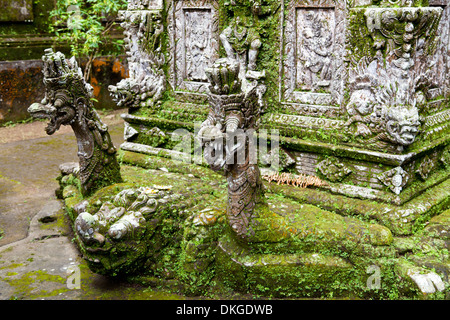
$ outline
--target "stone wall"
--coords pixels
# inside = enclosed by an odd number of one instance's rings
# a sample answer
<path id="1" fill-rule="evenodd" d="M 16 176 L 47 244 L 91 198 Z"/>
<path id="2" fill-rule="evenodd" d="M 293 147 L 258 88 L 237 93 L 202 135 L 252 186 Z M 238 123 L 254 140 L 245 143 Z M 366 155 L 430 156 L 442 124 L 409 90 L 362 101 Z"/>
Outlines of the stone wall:
<path id="1" fill-rule="evenodd" d="M 27 109 L 31 104 L 42 100 L 44 96 L 44 90 L 42 69 L 43 65 L 42 60 L 18 60 L 16 61 L 0 61 L 0 124 L 12 121 L 18 121 L 26 119 L 30 117 Z M 112 101 L 107 88 L 109 84 L 113 84 L 128 76 L 128 71 L 127 62 L 124 56 L 104 56 L 94 60 L 92 74 L 89 82 L 94 87 L 95 107 L 99 109 L 113 109 L 117 108 L 116 104 Z"/>

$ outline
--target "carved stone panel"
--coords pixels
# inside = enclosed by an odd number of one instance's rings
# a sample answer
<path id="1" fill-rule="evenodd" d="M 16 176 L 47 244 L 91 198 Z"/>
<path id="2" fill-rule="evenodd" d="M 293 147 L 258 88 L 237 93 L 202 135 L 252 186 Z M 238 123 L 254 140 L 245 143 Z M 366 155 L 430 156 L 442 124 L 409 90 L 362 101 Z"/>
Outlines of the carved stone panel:
<path id="1" fill-rule="evenodd" d="M 174 91 L 185 91 L 197 93 L 205 93 L 208 83 L 204 70 L 219 58 L 218 8 L 217 2 L 209 0 L 196 1 L 190 0 L 175 0 L 172 5 L 172 14 L 169 18 L 169 30 L 170 34 L 172 66 L 170 78 Z"/>
<path id="2" fill-rule="evenodd" d="M 334 9 L 330 8 L 322 8 L 313 10 L 306 8 L 297 8 L 296 12 L 297 42 L 297 88 L 308 91 L 319 89 L 329 90 L 331 77 L 331 67 L 334 37 L 335 20 Z"/>
<path id="3" fill-rule="evenodd" d="M 282 73 L 280 78 L 284 78 L 282 100 L 289 103 L 304 103 L 305 96 L 314 98 L 315 95 L 327 95 L 328 105 L 340 103 L 342 96 L 343 80 L 345 76 L 344 66 L 345 28 L 345 18 L 346 12 L 345 1 L 321 0 L 295 0 L 287 3 L 287 12 L 283 37 L 284 55 Z M 313 100 L 305 103 L 313 104 Z"/>

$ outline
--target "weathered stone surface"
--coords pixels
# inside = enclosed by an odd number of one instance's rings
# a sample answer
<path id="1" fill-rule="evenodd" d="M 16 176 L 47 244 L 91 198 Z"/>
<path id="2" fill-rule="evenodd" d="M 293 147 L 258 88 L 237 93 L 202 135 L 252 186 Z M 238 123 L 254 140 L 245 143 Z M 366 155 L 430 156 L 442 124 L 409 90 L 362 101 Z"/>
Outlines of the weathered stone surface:
<path id="1" fill-rule="evenodd" d="M 169 85 L 164 87 L 155 80 L 151 88 L 138 87 L 144 72 L 132 74 L 122 97 L 130 101 L 130 114 L 126 115 L 128 140 L 123 149 L 163 157 L 139 156 L 127 151 L 123 158 L 126 163 L 135 162 L 146 168 L 160 169 L 165 177 L 172 172 L 199 173 L 193 164 L 163 165 L 171 145 L 168 139 L 176 129 L 196 130 L 195 121 L 203 121 L 202 138 L 213 169 L 224 169 L 232 190 L 228 208 L 239 208 L 219 218 L 216 214 L 225 208 L 210 210 L 210 203 L 192 216 L 192 224 L 184 224 L 181 250 L 164 258 L 179 260 L 182 267 L 176 271 L 168 267 L 165 276 L 175 277 L 183 282 L 205 284 L 213 277 L 237 291 L 279 296 L 344 294 L 355 293 L 360 297 L 440 296 L 449 288 L 445 275 L 448 257 L 445 222 L 430 219 L 449 207 L 450 164 L 448 141 L 448 78 L 449 8 L 446 3 L 422 1 L 271 1 L 203 1 L 175 0 L 162 3 L 132 1 L 124 16 L 132 22 L 124 25 L 130 37 L 129 56 L 149 58 L 135 61 L 134 68 L 167 79 Z M 294 163 L 282 167 L 282 174 L 307 174 L 322 182 L 309 189 L 288 185 L 287 179 L 270 182 L 264 203 L 254 202 L 252 190 L 259 188 L 258 174 L 246 167 L 241 171 L 225 164 L 226 157 L 216 156 L 223 151 L 213 138 L 225 139 L 225 129 L 245 129 L 253 126 L 262 129 L 278 130 L 283 151 Z M 213 185 L 217 204 L 225 198 L 223 185 Z M 80 218 L 87 225 L 95 222 L 87 215 Z M 171 230 L 174 221 L 157 222 Z M 254 89 L 255 97 L 246 102 L 246 95 Z M 260 112 L 247 117 L 255 104 Z M 207 115 L 206 95 L 211 109 Z M 435 265 L 441 268 L 439 272 L 431 270 Z M 131 93 L 131 83 L 138 94 Z M 374 278 L 367 275 L 375 269 Z"/>
<path id="2" fill-rule="evenodd" d="M 0 22 L 32 22 L 34 16 L 33 11 L 33 4 L 31 0 L 14 0 L 12 1 L 3 1 L 0 5 Z"/>
<path id="3" fill-rule="evenodd" d="M 240 292 L 273 296 L 330 296 L 354 295 L 362 297 L 384 297 L 383 292 L 394 292 L 400 296 L 414 296 L 414 287 L 427 293 L 432 291 L 429 283 L 434 284 L 435 293 L 441 293 L 442 283 L 446 283 L 441 271 L 433 272 L 429 269 L 438 265 L 445 272 L 445 262 L 429 260 L 438 252 L 443 252 L 439 244 L 425 239 L 412 237 L 394 238 L 390 230 L 379 224 L 341 215 L 331 209 L 327 210 L 295 201 L 281 195 L 279 190 L 265 194 L 269 208 L 256 207 L 259 217 L 253 221 L 254 236 L 243 242 L 232 232 L 225 218 L 227 193 L 224 177 L 205 168 L 164 158 L 129 152 L 125 152 L 123 161 L 135 166 L 123 165 L 122 170 L 126 183 L 104 188 L 83 202 L 79 194 L 66 193 L 65 202 L 75 230 L 77 242 L 92 270 L 107 275 L 123 274 L 143 278 L 156 276 L 162 279 L 176 279 L 185 293 L 198 295 L 206 292 L 213 278 Z M 121 227 L 135 232 L 116 237 L 109 229 L 129 215 L 134 215 L 141 210 L 142 218 L 138 225 L 128 224 Z M 381 269 L 383 290 L 377 292 L 367 289 L 368 266 L 377 266 Z M 414 252 L 414 262 L 406 266 L 396 258 Z M 429 248 L 424 259 L 415 258 L 421 247 Z M 446 219 L 445 215 L 434 218 L 433 226 Z M 340 210 L 352 215 L 345 203 Z M 148 201 L 157 202 L 157 206 L 149 207 Z M 321 191 L 304 189 L 318 195 Z M 427 234 L 433 230 L 425 228 L 423 232 Z M 63 190 L 70 190 L 70 183 Z M 316 202 L 325 204 L 327 200 Z"/>
<path id="4" fill-rule="evenodd" d="M 161 11 L 155 10 L 147 11 L 125 12 L 123 18 L 125 21 L 121 24 L 125 31 L 125 41 L 128 55 L 129 73 L 129 77 L 120 81 L 117 85 L 111 85 L 107 87 L 113 99 L 119 107 L 137 108 L 141 107 L 150 108 L 155 106 L 159 103 L 163 93 L 166 89 L 166 77 L 163 71 L 162 67 L 165 62 L 165 56 L 161 53 L 162 49 L 162 34 L 164 30 Z"/>
<path id="5" fill-rule="evenodd" d="M 233 58 L 218 59 L 212 67 L 205 70 L 208 79 L 210 83 L 208 97 L 210 104 L 210 111 L 206 120 L 202 124 L 197 136 L 205 148 L 204 155 L 206 161 L 214 171 L 223 170 L 227 178 L 228 186 L 228 203 L 227 216 L 229 223 L 238 236 L 245 238 L 249 235 L 253 236 L 254 232 L 251 227 L 251 222 L 256 214 L 254 209 L 257 204 L 263 201 L 263 189 L 259 167 L 256 163 L 252 162 L 249 147 L 251 137 L 249 133 L 258 129 L 262 107 L 259 103 L 257 92 L 261 86 L 265 92 L 265 86 L 255 81 L 250 89 L 242 85 L 247 80 L 241 77 L 240 69 L 248 66 Z M 234 143 L 235 135 L 238 141 Z M 243 54 L 248 54 L 245 50 Z"/>

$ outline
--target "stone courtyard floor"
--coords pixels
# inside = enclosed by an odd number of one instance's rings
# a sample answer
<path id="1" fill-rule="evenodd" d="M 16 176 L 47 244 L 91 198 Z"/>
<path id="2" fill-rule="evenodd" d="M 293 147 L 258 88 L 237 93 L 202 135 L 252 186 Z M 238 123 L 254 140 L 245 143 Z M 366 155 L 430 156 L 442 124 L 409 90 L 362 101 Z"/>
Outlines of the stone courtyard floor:
<path id="1" fill-rule="evenodd" d="M 42 299 L 134 299 L 182 299 L 183 297 L 170 293 L 151 290 L 145 287 L 123 283 L 92 273 L 84 262 L 72 240 L 72 235 L 64 213 L 61 200 L 57 200 L 54 192 L 58 185 L 56 178 L 59 172 L 59 165 L 66 162 L 78 161 L 76 140 L 70 127 L 63 126 L 54 136 L 47 136 L 44 130 L 46 123 L 39 121 L 0 128 L 0 300 L 19 299 L 33 300 Z M 119 116 L 125 109 L 100 113 L 102 120 L 107 124 L 116 148 L 123 142 L 123 121 Z"/>

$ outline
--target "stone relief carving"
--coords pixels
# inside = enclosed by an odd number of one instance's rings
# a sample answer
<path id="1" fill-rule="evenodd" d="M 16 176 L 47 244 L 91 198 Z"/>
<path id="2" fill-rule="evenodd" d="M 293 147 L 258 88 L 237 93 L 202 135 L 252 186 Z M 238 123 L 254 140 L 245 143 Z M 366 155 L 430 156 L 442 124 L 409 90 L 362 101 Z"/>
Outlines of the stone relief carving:
<path id="1" fill-rule="evenodd" d="M 409 181 L 410 177 L 407 172 L 400 167 L 395 168 L 385 172 L 378 175 L 378 179 L 385 185 L 390 188 L 390 190 L 396 194 L 400 194 L 403 189 L 403 188 L 407 183 Z"/>
<path id="2" fill-rule="evenodd" d="M 323 175 L 334 184 L 326 184 L 316 177 L 304 177 L 281 172 L 266 178 L 281 184 L 325 186 L 332 194 L 305 192 L 298 206 L 293 206 L 293 199 L 285 197 L 269 207 L 276 209 L 276 219 L 259 220 L 262 227 L 269 233 L 258 243 L 250 243 L 250 253 L 243 249 L 248 247 L 223 238 L 221 213 L 208 207 L 200 211 L 198 206 L 187 212 L 185 208 L 195 203 L 189 194 L 177 196 L 169 192 L 170 187 L 137 188 L 124 190 L 118 194 L 89 204 L 89 212 L 74 210 L 79 214 L 75 221 L 75 231 L 83 253 L 95 265 L 103 264 L 106 274 L 115 274 L 119 270 L 131 275 L 146 276 L 139 266 L 154 277 L 172 279 L 188 287 L 217 266 L 214 262 L 235 262 L 238 271 L 231 271 L 229 263 L 219 266 L 223 273 L 231 272 L 230 278 L 253 272 L 251 267 L 279 269 L 282 277 L 285 267 L 329 263 L 328 268 L 342 267 L 345 279 L 348 268 L 359 267 L 359 261 L 375 258 L 374 264 L 389 262 L 389 268 L 407 253 L 408 263 L 424 256 L 420 247 L 429 245 L 408 236 L 408 227 L 434 207 L 433 199 L 403 205 L 411 193 L 422 193 L 415 186 L 398 196 L 415 177 L 425 180 L 436 170 L 438 161 L 449 169 L 450 155 L 448 148 L 438 144 L 439 152 L 416 156 L 412 152 L 396 155 L 357 149 L 374 149 L 386 152 L 401 152 L 417 138 L 420 123 L 433 129 L 448 119 L 448 109 L 439 114 L 428 113 L 424 120 L 419 121 L 419 113 L 427 109 L 427 101 L 439 96 L 430 83 L 443 84 L 437 77 L 437 65 L 426 61 L 428 43 L 425 37 L 406 41 L 406 47 L 398 47 L 394 40 L 381 34 L 379 56 L 357 61 L 350 75 L 349 99 L 338 108 L 348 65 L 341 63 L 345 21 L 342 8 L 348 4 L 395 6 L 411 5 L 414 1 L 402 0 L 360 1 L 296 0 L 285 3 L 293 4 L 293 12 L 300 13 L 288 22 L 306 20 L 295 26 L 296 38 L 286 32 L 287 46 L 295 47 L 296 64 L 293 72 L 284 69 L 292 87 L 287 87 L 285 103 L 298 109 L 296 115 L 272 114 L 269 119 L 281 126 L 292 125 L 313 130 L 319 127 L 340 135 L 350 126 L 349 136 L 358 136 L 357 148 L 342 146 L 339 140 L 333 140 L 327 146 L 304 137 L 308 152 L 299 151 L 293 155 L 302 173 Z M 264 194 L 258 167 L 245 158 L 243 163 L 228 163 L 227 159 L 237 157 L 241 148 L 248 150 L 248 139 L 232 145 L 216 143 L 240 130 L 250 132 L 258 127 L 260 115 L 266 105 L 263 98 L 266 87 L 260 83 L 264 71 L 258 74 L 258 42 L 245 40 L 244 29 L 252 25 L 235 19 L 225 30 L 220 40 L 234 51 L 226 51 L 228 59 L 218 60 L 211 69 L 209 29 L 214 27 L 213 1 L 176 1 L 165 1 L 174 10 L 166 12 L 173 23 L 167 30 L 174 44 L 171 77 L 182 80 L 173 89 L 208 94 L 211 111 L 199 134 L 206 148 L 205 154 L 214 170 L 224 170 L 228 184 L 227 220 L 238 236 L 245 239 L 253 233 L 251 221 L 260 211 L 255 209 Z M 334 192 L 354 197 L 391 202 L 399 206 L 375 204 L 372 210 L 347 210 L 334 201 Z M 396 273 L 402 279 L 406 273 L 421 287 L 432 287 L 427 293 L 445 290 L 442 281 L 435 273 L 413 273 L 409 269 Z M 344 242 L 344 249 L 351 253 L 349 262 L 330 255 L 329 244 L 335 249 L 341 238 Z M 140 124 L 139 134 L 147 134 L 165 139 L 165 133 L 156 127 Z M 303 241 L 286 242 L 287 237 L 300 239 L 315 240 L 314 253 L 305 255 Z M 154 5 L 162 5 L 162 1 L 130 0 L 138 10 Z M 134 139 L 138 122 L 125 123 L 126 139 Z M 177 273 L 152 263 L 152 259 L 172 262 Z M 359 214 L 371 222 L 366 225 L 356 224 L 348 215 Z M 235 281 L 246 289 L 255 280 L 267 281 L 257 275 L 247 282 Z M 336 27 L 327 34 L 323 25 L 331 19 Z M 205 187 L 197 201 L 205 203 L 205 196 L 213 190 Z M 358 198 L 356 207 L 371 208 L 372 201 L 361 202 Z M 267 293 L 280 292 L 280 284 L 275 282 L 275 290 L 261 289 Z M 330 226 L 337 230 L 347 228 L 342 235 L 329 232 Z M 240 37 L 242 42 L 241 59 L 236 48 Z M 279 234 L 284 242 L 268 244 Z M 426 76 L 418 80 L 414 76 L 430 69 Z M 355 237 L 354 245 L 346 247 L 349 237 Z M 324 161 L 322 151 L 335 156 Z M 310 220 L 314 228 L 304 228 L 304 222 Z M 312 210 L 311 203 L 319 209 L 325 202 L 325 210 Z M 375 220 L 389 227 L 393 233 L 377 224 Z M 363 263 L 361 271 L 364 285 L 366 280 Z M 221 280 L 221 274 L 212 272 L 214 279 Z M 299 281 L 287 281 L 286 286 L 295 285 Z M 224 256 L 215 260 L 217 251 Z M 286 165 L 292 164 L 292 158 L 287 158 Z M 407 39 L 415 32 L 405 32 Z M 354 249 L 361 247 L 354 259 Z M 182 198 L 190 199 L 187 204 L 181 202 Z M 379 57 L 389 56 L 386 63 Z M 210 199 L 213 207 L 218 198 Z M 321 50 L 324 44 L 330 44 L 326 50 Z M 344 184 L 349 180 L 359 185 Z M 412 251 L 410 245 L 420 246 Z M 432 245 L 434 259 L 437 252 Z M 180 30 L 169 30 L 179 25 Z M 382 230 L 375 234 L 370 229 Z M 177 233 L 166 232 L 174 228 Z M 170 237 L 173 244 L 163 237 Z M 437 183 L 435 177 L 429 183 Z M 289 210 L 281 209 L 289 204 Z"/>
<path id="3" fill-rule="evenodd" d="M 443 150 L 439 158 L 439 162 L 442 163 L 443 166 L 447 168 L 449 165 L 450 167 L 450 150 L 448 149 L 444 149 L 446 150 Z"/>
<path id="4" fill-rule="evenodd" d="M 163 0 L 129 0 L 128 3 L 128 10 L 137 10 L 156 9 L 163 9 Z"/>
<path id="5" fill-rule="evenodd" d="M 354 132 L 355 136 L 362 136 L 367 144 L 379 149 L 383 149 L 393 152 L 402 152 L 405 147 L 413 143 L 419 131 L 420 121 L 418 110 L 416 106 L 416 98 L 413 93 L 409 89 L 409 85 L 405 87 L 400 83 L 383 68 L 381 63 L 377 60 L 370 62 L 366 58 L 361 60 L 357 67 L 351 71 L 349 76 L 350 98 L 346 106 L 347 113 L 350 117 L 345 126 L 356 125 Z"/>
<path id="6" fill-rule="evenodd" d="M 234 5 L 231 6 L 234 16 L 231 22 L 220 35 L 220 39 L 226 53 L 228 59 L 232 59 L 238 61 L 240 65 L 239 70 L 239 78 L 241 79 L 242 91 L 247 92 L 253 88 L 257 87 L 256 91 L 261 108 L 265 108 L 265 102 L 263 98 L 266 88 L 264 85 L 259 85 L 266 76 L 265 70 L 257 71 L 257 60 L 260 48 L 262 44 L 260 35 L 256 27 L 259 15 L 263 12 L 260 1 L 251 1 L 251 12 L 247 12 L 243 5 L 233 0 Z"/>
<path id="7" fill-rule="evenodd" d="M 420 178 L 424 181 L 428 178 L 429 174 L 436 168 L 438 160 L 438 155 L 436 151 L 435 153 L 428 155 L 427 155 L 423 158 L 415 172 L 419 175 Z"/>
<path id="8" fill-rule="evenodd" d="M 333 104 L 340 104 L 342 99 L 343 85 L 346 74 L 344 59 L 345 55 L 345 36 L 347 3 L 343 1 L 322 0 L 318 1 L 301 1 L 297 0 L 286 3 L 287 14 L 282 23 L 287 25 L 283 30 L 283 51 L 285 56 L 283 60 L 280 78 L 284 80 L 281 97 L 282 101 L 302 103 L 315 104 L 316 97 L 312 93 L 320 92 L 323 96 L 323 92 L 327 92 L 329 102 L 324 105 L 329 106 Z M 305 97 L 312 98 L 305 101 Z M 306 97 L 303 93 L 309 93 Z"/>
<path id="9" fill-rule="evenodd" d="M 314 90 L 322 88 L 329 88 L 331 77 L 331 67 L 334 37 L 333 31 L 335 26 L 334 13 L 332 9 L 318 9 L 313 12 L 310 10 L 299 9 L 298 14 L 297 28 L 299 61 L 301 61 L 297 66 L 298 87 L 304 90 Z"/>
<path id="10" fill-rule="evenodd" d="M 261 40 L 259 34 L 250 21 L 250 18 L 238 16 L 232 19 L 232 23 L 220 34 L 220 38 L 229 59 L 237 59 L 240 63 L 241 73 L 245 74 L 247 70 L 252 71 L 256 70 L 256 61 L 261 44 Z"/>
<path id="11" fill-rule="evenodd" d="M 364 57 L 349 69 L 349 86 L 350 98 L 346 105 L 346 111 L 350 118 L 347 122 L 347 126 L 353 125 L 355 137 L 360 137 L 369 148 L 383 149 L 389 152 L 401 152 L 415 141 L 420 129 L 421 119 L 418 112 L 426 105 L 426 101 L 430 96 L 428 90 L 433 87 L 430 66 L 428 58 L 434 52 L 436 44 L 435 36 L 442 9 L 438 8 L 368 8 L 364 9 L 367 27 L 374 41 L 373 45 L 376 50 L 375 57 Z"/>
<path id="12" fill-rule="evenodd" d="M 439 96 L 444 97 L 448 97 L 450 92 L 450 78 L 447 71 L 450 66 L 449 50 L 448 45 L 450 38 L 450 8 L 447 6 L 443 11 L 439 25 L 437 29 L 435 42 L 435 51 L 433 55 L 429 56 L 426 55 L 427 51 L 430 51 L 426 45 L 427 41 L 421 41 L 424 45 L 417 49 L 416 68 L 415 73 L 418 74 L 422 73 L 426 75 L 426 81 L 424 86 L 422 87 L 427 100 L 432 100 Z"/>
<path id="13" fill-rule="evenodd" d="M 159 190 L 151 188 L 146 188 L 142 187 L 137 189 L 127 189 L 120 192 L 110 201 L 103 203 L 100 209 L 93 215 L 87 212 L 81 212 L 75 220 L 75 231 L 84 244 L 89 245 L 104 246 L 107 238 L 117 241 L 122 240 L 131 235 L 138 237 L 138 232 L 144 230 L 146 221 L 145 217 L 156 211 L 158 206 Z"/>
<path id="14" fill-rule="evenodd" d="M 406 7 L 393 9 L 377 8 L 369 8 L 365 11 L 367 26 L 374 40 L 374 46 L 378 51 L 380 56 L 382 50 L 386 49 L 392 57 L 392 65 L 403 70 L 408 70 L 414 65 L 414 61 L 413 57 L 415 49 L 415 40 L 420 38 L 433 41 L 435 32 L 440 20 L 442 8 L 407 8 Z"/>
<path id="15" fill-rule="evenodd" d="M 163 222 L 165 213 L 170 212 L 181 203 L 183 198 L 182 194 L 172 191 L 172 185 L 150 185 L 123 189 L 119 187 L 118 192 L 93 203 L 91 199 L 84 200 L 72 207 L 75 213 L 73 225 L 76 240 L 81 252 L 91 268 L 96 272 L 106 275 L 114 275 L 135 272 L 146 265 L 142 261 L 147 261 L 158 254 L 170 240 L 168 238 L 174 235 L 170 232 L 159 237 L 161 226 L 169 226 Z M 188 220 L 186 216 L 179 220 Z M 181 226 L 177 222 L 177 229 Z"/>
<path id="16" fill-rule="evenodd" d="M 325 176 L 329 180 L 333 182 L 341 182 L 345 177 L 349 175 L 352 171 L 349 167 L 335 159 L 327 158 L 329 159 L 324 160 L 317 164 L 317 170 Z"/>
<path id="17" fill-rule="evenodd" d="M 274 113 L 270 115 L 269 120 L 272 122 L 280 124 L 303 127 L 306 128 L 314 128 L 339 129 L 343 129 L 346 124 L 345 121 L 332 119 L 305 116 L 282 114 L 276 114 Z"/>
<path id="18" fill-rule="evenodd" d="M 92 86 L 85 82 L 83 75 L 74 58 L 66 60 L 64 55 L 59 52 L 54 53 L 51 49 L 46 49 L 43 57 L 44 69 L 45 98 L 39 103 L 34 103 L 28 108 L 28 112 L 35 118 L 49 119 L 50 121 L 46 129 L 47 134 L 51 135 L 57 131 L 61 125 L 71 125 L 77 139 L 78 148 L 79 166 L 77 175 L 81 183 L 81 191 L 83 195 L 88 195 L 102 187 L 122 181 L 119 165 L 116 158 L 116 150 L 111 140 L 107 127 L 100 119 L 91 102 L 92 92 Z"/>
<path id="19" fill-rule="evenodd" d="M 172 66 L 169 72 L 170 82 L 174 90 L 182 93 L 185 91 L 196 93 L 206 93 L 208 84 L 206 76 L 204 72 L 205 68 L 211 66 L 214 61 L 219 58 L 219 27 L 218 4 L 216 0 L 203 0 L 199 1 L 187 0 L 176 0 L 171 3 L 168 25 L 169 34 L 170 56 Z"/>
<path id="20" fill-rule="evenodd" d="M 161 100 L 163 92 L 166 90 L 166 78 L 163 68 L 165 62 L 165 58 L 161 47 L 161 37 L 164 30 L 162 20 L 161 11 L 157 10 L 150 11 L 126 11 L 124 15 L 124 21 L 121 25 L 125 30 L 124 32 L 128 58 L 129 70 L 129 78 L 123 79 L 116 85 L 108 88 L 113 99 L 119 107 L 125 107 L 132 108 L 145 107 L 152 108 Z"/>
<path id="21" fill-rule="evenodd" d="M 210 20 L 210 11 L 203 11 L 197 10 L 195 11 L 185 11 L 185 26 L 186 56 L 186 79 L 190 81 L 196 81 L 203 82 L 207 80 L 204 70 L 208 67 L 209 63 L 208 58 L 211 54 L 207 51 L 210 50 Z"/>

